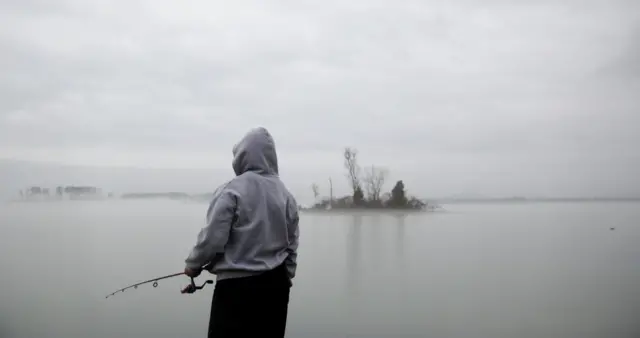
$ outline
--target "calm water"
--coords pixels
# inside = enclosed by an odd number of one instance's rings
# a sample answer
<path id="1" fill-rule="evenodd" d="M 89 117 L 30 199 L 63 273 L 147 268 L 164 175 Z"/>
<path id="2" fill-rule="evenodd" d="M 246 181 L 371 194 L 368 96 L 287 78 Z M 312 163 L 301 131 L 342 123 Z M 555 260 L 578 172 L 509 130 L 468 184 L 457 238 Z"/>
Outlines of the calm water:
<path id="1" fill-rule="evenodd" d="M 389 215 L 302 215 L 300 263 L 291 298 L 288 337 L 372 337 L 539 338 L 640 337 L 640 324 L 635 324 L 640 312 L 640 204 L 628 203 L 449 205 L 446 212 L 400 217 Z M 105 299 L 105 294 L 142 279 L 182 271 L 183 261 L 203 222 L 206 205 L 164 201 L 139 201 L 86 202 L 15 204 L 0 206 L 0 337 L 50 338 L 103 337 L 205 337 L 212 287 L 190 296 L 178 294 L 187 279 L 182 277 L 160 282 L 157 288 L 148 285 Z"/>

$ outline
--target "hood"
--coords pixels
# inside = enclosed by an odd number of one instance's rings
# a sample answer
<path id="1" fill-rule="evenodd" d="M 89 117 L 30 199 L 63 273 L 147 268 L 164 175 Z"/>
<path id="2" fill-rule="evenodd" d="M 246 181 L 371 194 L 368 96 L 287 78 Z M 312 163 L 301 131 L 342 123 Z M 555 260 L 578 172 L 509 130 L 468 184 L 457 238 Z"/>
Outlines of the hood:
<path id="1" fill-rule="evenodd" d="M 237 176 L 249 171 L 260 174 L 267 175 L 278 175 L 278 163 L 274 140 L 268 131 L 264 127 L 259 127 L 251 130 L 245 135 L 239 143 L 234 146 L 233 151 L 234 158 L 232 164 L 234 170 Z"/>

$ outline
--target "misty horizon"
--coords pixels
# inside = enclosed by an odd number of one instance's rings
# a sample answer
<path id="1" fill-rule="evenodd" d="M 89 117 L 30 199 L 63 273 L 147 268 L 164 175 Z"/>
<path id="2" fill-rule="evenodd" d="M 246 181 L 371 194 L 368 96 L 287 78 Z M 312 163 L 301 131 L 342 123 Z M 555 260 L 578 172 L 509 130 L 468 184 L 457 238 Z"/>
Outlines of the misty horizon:
<path id="1" fill-rule="evenodd" d="M 193 195 L 208 194 L 234 175 L 231 168 L 167 168 L 76 166 L 58 163 L 24 161 L 0 159 L 0 172 L 6 178 L 6 168 L 14 166 L 14 170 L 23 170 L 23 176 L 11 182 L 1 182 L 0 196 L 7 198 L 14 198 L 18 196 L 18 191 L 33 186 L 41 186 L 53 190 L 58 186 L 94 186 L 101 189 L 104 194 L 113 193 L 117 196 L 130 193 L 159 193 L 178 192 Z M 605 199 L 626 198 L 636 199 L 640 197 L 636 194 L 608 195 L 604 194 L 556 195 L 506 193 L 502 194 L 489 194 L 481 192 L 451 192 L 438 195 L 418 192 L 409 185 L 407 180 L 403 180 L 407 186 L 409 195 L 422 199 L 433 200 L 525 198 L 530 199 L 551 199 L 576 198 L 580 199 L 599 198 Z M 311 184 L 316 183 L 320 188 L 320 198 L 329 197 L 329 183 L 327 179 L 332 178 L 334 197 L 349 195 L 350 191 L 345 174 L 338 167 L 337 174 L 322 181 L 304 182 L 283 178 L 301 204 L 308 204 L 314 201 Z M 384 186 L 383 192 L 390 191 L 395 181 L 388 180 Z M 7 189 L 10 185 L 14 189 Z"/>

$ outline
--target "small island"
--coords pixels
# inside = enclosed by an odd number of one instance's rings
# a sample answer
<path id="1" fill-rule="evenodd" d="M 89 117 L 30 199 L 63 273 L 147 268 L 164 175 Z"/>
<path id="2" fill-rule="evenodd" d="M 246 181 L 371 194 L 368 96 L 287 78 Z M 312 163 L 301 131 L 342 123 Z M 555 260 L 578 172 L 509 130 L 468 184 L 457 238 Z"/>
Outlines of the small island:
<path id="1" fill-rule="evenodd" d="M 318 201 L 320 195 L 318 185 L 314 183 L 312 189 L 316 203 L 310 207 L 300 207 L 305 211 L 337 211 L 360 210 L 390 210 L 423 211 L 435 208 L 426 202 L 413 196 L 407 196 L 404 184 L 402 180 L 397 181 L 390 192 L 382 193 L 384 184 L 388 175 L 388 170 L 372 165 L 366 168 L 363 173 L 358 162 L 358 152 L 355 148 L 346 147 L 343 154 L 347 180 L 352 191 L 351 195 L 334 198 L 332 180 L 329 179 L 330 197 L 322 198 Z"/>

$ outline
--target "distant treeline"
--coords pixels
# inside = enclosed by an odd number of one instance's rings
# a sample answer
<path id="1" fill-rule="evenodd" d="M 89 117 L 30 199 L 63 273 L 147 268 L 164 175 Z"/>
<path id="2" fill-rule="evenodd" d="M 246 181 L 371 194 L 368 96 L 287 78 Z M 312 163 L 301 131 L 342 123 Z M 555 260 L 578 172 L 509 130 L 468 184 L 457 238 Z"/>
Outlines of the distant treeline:
<path id="1" fill-rule="evenodd" d="M 154 193 L 128 193 L 121 195 L 122 199 L 171 199 L 186 200 L 184 199 L 193 200 L 205 200 L 207 201 L 211 199 L 213 193 L 197 194 L 190 194 L 183 192 L 156 192 Z"/>
<path id="2" fill-rule="evenodd" d="M 185 199 L 190 198 L 190 195 L 182 192 L 164 192 L 162 193 L 126 193 L 121 196 L 122 199 L 155 199 L 159 198 L 178 199 Z"/>
<path id="3" fill-rule="evenodd" d="M 512 203 L 535 202 L 556 202 L 554 203 L 563 202 L 640 202 L 640 197 L 568 197 L 546 198 L 537 198 L 515 197 L 495 198 L 487 197 L 485 198 L 445 198 L 436 200 L 440 203 L 454 204 L 457 203 Z"/>
<path id="4" fill-rule="evenodd" d="M 73 199 L 92 198 L 98 198 L 103 197 L 101 189 L 93 186 L 57 186 L 54 193 L 50 189 L 50 188 L 38 186 L 32 186 L 18 192 L 21 199 L 25 199 L 29 200 L 34 199 L 56 199 L 69 198 Z M 111 197 L 112 193 L 107 196 Z"/>

